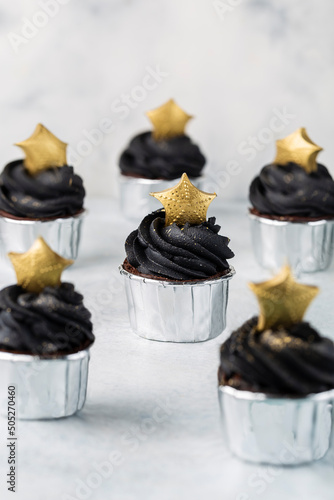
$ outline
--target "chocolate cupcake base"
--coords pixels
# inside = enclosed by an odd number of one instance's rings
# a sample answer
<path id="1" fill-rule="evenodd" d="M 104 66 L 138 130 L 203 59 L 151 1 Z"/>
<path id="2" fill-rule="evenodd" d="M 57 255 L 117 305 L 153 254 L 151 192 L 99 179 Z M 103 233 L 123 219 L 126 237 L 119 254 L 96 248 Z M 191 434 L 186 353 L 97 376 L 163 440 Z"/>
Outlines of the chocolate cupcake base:
<path id="1" fill-rule="evenodd" d="M 0 215 L 0 257 L 7 258 L 7 252 L 26 252 L 31 247 L 38 236 L 42 236 L 49 246 L 57 253 L 65 258 L 76 260 L 78 253 L 79 245 L 81 237 L 82 225 L 86 210 L 74 216 L 54 219 L 52 220 L 34 220 L 14 218 L 10 216 Z"/>
<path id="2" fill-rule="evenodd" d="M 328 268 L 332 261 L 334 246 L 334 219 L 324 219 L 304 221 L 278 220 L 258 215 L 252 212 L 249 214 L 251 225 L 251 232 L 253 249 L 256 260 L 260 266 L 275 272 L 282 268 L 283 265 L 288 264 L 296 274 L 321 271 Z"/>
<path id="3" fill-rule="evenodd" d="M 246 461 L 279 465 L 296 465 L 310 462 L 322 458 L 328 452 L 333 436 L 334 406 L 334 390 L 309 395 L 301 398 L 275 397 L 264 394 L 240 390 L 227 386 L 219 386 L 218 392 L 220 405 L 224 437 L 232 453 Z"/>
<path id="4" fill-rule="evenodd" d="M 124 278 L 129 311 L 129 316 L 131 327 L 136 334 L 147 339 L 168 342 L 185 342 L 185 343 L 206 341 L 214 338 L 221 334 L 225 328 L 226 322 L 226 312 L 229 288 L 229 281 L 235 273 L 233 267 L 224 275 L 203 280 L 185 281 L 157 280 L 130 273 L 121 265 L 119 269 Z"/>

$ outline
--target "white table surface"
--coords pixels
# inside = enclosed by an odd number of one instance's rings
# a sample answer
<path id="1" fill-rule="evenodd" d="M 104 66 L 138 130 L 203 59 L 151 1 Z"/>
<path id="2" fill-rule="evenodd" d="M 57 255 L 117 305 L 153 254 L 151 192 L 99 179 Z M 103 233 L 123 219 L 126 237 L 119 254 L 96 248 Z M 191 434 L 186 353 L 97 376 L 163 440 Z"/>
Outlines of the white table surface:
<path id="1" fill-rule="evenodd" d="M 56 421 L 18 421 L 18 490 L 15 495 L 6 491 L 5 476 L 7 470 L 5 440 L 6 420 L 0 420 L 0 499 L 15 498 L 19 500 L 71 500 L 75 499 L 110 500 L 252 500 L 259 498 L 274 500 L 317 499 L 332 500 L 334 495 L 334 449 L 324 459 L 309 466 L 286 468 L 253 465 L 244 463 L 230 455 L 223 440 L 220 426 L 217 396 L 217 375 L 219 346 L 228 333 L 258 311 L 256 301 L 246 285 L 249 280 L 259 281 L 269 276 L 254 263 L 250 245 L 250 238 L 245 203 L 213 204 L 210 212 L 222 226 L 221 234 L 231 237 L 230 246 L 237 256 L 232 261 L 237 273 L 230 283 L 230 296 L 228 310 L 228 327 L 223 335 L 209 342 L 197 344 L 167 344 L 141 339 L 131 332 L 128 321 L 126 298 L 117 268 L 124 257 L 123 243 L 126 236 L 137 225 L 119 219 L 117 202 L 108 200 L 88 200 L 89 215 L 86 219 L 80 255 L 77 263 L 63 274 L 63 281 L 71 281 L 85 295 L 86 306 L 92 310 L 97 343 L 92 348 L 87 402 L 82 412 L 73 417 Z M 324 334 L 334 338 L 333 289 L 333 265 L 329 271 L 303 277 L 303 282 L 320 285 L 322 291 L 308 311 L 307 318 Z M 14 272 L 2 263 L 0 278 L 1 287 L 14 282 Z M 112 471 L 109 466 L 104 479 L 95 468 L 111 460 L 115 463 Z"/>

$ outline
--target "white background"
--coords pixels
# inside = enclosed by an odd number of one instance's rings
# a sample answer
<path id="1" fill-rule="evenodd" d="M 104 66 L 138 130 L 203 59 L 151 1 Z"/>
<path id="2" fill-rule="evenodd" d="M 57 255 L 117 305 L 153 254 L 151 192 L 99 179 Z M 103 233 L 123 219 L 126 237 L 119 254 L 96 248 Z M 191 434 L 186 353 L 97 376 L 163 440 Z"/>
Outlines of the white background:
<path id="1" fill-rule="evenodd" d="M 41 122 L 63 140 L 70 144 L 72 151 L 83 151 L 82 141 L 88 139 L 84 134 L 99 126 L 102 119 L 107 118 L 113 121 L 113 131 L 103 135 L 103 141 L 97 146 L 87 146 L 91 151 L 72 160 L 77 170 L 84 177 L 88 195 L 117 196 L 117 158 L 131 136 L 150 127 L 144 112 L 158 106 L 172 97 L 189 113 L 197 117 L 188 124 L 188 132 L 207 156 L 212 189 L 216 188 L 223 198 L 246 198 L 249 182 L 262 166 L 273 159 L 275 152 L 274 139 L 285 136 L 300 126 L 306 127 L 312 139 L 326 150 L 318 157 L 334 172 L 332 161 L 334 151 L 332 118 L 334 77 L 333 70 L 333 26 L 334 4 L 329 0 L 222 0 L 220 4 L 210 0 L 48 0 L 3 2 L 0 8 L 0 53 L 1 71 L 0 114 L 1 164 L 20 157 L 21 153 L 13 144 L 30 136 L 37 122 Z M 138 89 L 147 73 L 147 66 L 169 73 L 151 90 L 142 92 Z M 269 132 L 275 110 L 285 110 L 291 117 L 275 132 Z M 126 117 L 111 108 L 115 101 L 132 93 L 133 97 Z M 245 154 L 247 141 L 257 135 L 261 151 Z M 238 175 L 226 176 L 231 160 Z"/>

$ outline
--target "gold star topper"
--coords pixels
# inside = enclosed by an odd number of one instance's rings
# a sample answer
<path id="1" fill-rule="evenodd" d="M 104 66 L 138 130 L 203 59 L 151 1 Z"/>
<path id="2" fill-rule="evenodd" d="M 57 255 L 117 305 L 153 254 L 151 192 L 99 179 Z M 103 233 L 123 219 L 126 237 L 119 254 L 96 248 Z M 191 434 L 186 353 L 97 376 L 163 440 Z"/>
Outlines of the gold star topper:
<path id="1" fill-rule="evenodd" d="M 217 195 L 214 193 L 206 193 L 196 188 L 190 181 L 186 173 L 184 173 L 176 186 L 156 193 L 149 193 L 161 202 L 165 209 L 165 227 L 175 223 L 179 226 L 183 225 L 187 222 L 191 224 L 199 224 L 206 221 L 206 216 L 209 205 Z"/>
<path id="2" fill-rule="evenodd" d="M 146 113 L 154 127 L 153 134 L 154 139 L 161 140 L 169 139 L 174 137 L 184 135 L 187 122 L 193 117 L 185 112 L 177 105 L 173 99 L 171 99 L 163 105 Z"/>
<path id="3" fill-rule="evenodd" d="M 38 124 L 32 136 L 26 140 L 15 144 L 21 148 L 22 148 L 25 154 L 24 165 L 30 174 L 34 175 L 44 170 L 54 167 L 61 167 L 66 165 L 66 150 L 67 144 L 60 140 L 41 124 Z"/>
<path id="4" fill-rule="evenodd" d="M 316 145 L 308 136 L 305 128 L 298 128 L 295 132 L 280 140 L 276 140 L 277 151 L 274 163 L 284 165 L 290 162 L 294 162 L 306 170 L 307 173 L 311 173 L 317 171 L 316 157 L 322 148 Z"/>
<path id="5" fill-rule="evenodd" d="M 63 270 L 75 262 L 64 258 L 53 251 L 46 243 L 42 237 L 38 237 L 30 249 L 24 253 L 18 253 L 10 252 L 8 255 L 12 263 L 16 273 L 17 279 L 17 284 L 29 292 L 38 293 L 48 286 L 54 287 L 59 286 L 61 282 L 60 278 Z"/>
<path id="6" fill-rule="evenodd" d="M 256 284 L 250 282 L 249 286 L 255 294 L 259 303 L 260 312 L 257 329 L 261 331 L 277 326 L 283 326 L 287 327 L 299 322 L 301 322 L 308 306 L 318 293 L 319 289 L 314 286 L 310 286 L 297 283 L 294 279 L 289 266 L 284 266 L 280 273 L 270 280 Z"/>

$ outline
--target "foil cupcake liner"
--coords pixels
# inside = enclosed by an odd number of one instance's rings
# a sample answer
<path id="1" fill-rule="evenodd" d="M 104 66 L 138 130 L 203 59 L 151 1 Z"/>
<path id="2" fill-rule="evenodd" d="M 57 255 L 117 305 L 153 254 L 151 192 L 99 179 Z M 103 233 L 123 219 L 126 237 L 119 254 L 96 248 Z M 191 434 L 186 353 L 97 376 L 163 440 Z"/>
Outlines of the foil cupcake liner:
<path id="1" fill-rule="evenodd" d="M 5 415 L 7 414 L 8 386 L 15 386 L 15 410 L 17 419 L 53 419 L 70 416 L 83 408 L 85 402 L 87 386 L 89 360 L 90 356 L 89 348 L 76 353 L 52 359 L 45 359 L 30 355 L 0 352 L 0 370 L 1 374 L 0 393 L 0 411 Z"/>
<path id="2" fill-rule="evenodd" d="M 0 255 L 2 259 L 7 259 L 7 252 L 26 252 L 32 245 L 38 236 L 42 236 L 49 246 L 57 253 L 65 258 L 74 260 L 77 258 L 82 228 L 82 224 L 85 213 L 70 217 L 47 221 L 16 220 L 6 217 L 0 216 Z"/>
<path id="3" fill-rule="evenodd" d="M 225 438 L 232 453 L 246 461 L 279 465 L 296 465 L 310 462 L 322 458 L 327 452 L 333 439 L 333 426 L 334 414 L 333 410 L 334 398 L 334 390 L 328 391 L 299 398 L 272 397 L 265 394 L 238 390 L 227 386 L 220 386 L 218 390 L 222 421 Z"/>
<path id="4" fill-rule="evenodd" d="M 170 180 L 172 181 L 163 180 L 135 178 L 119 174 L 120 196 L 120 208 L 123 215 L 126 219 L 133 221 L 138 221 L 143 219 L 148 214 L 161 208 L 161 203 L 155 198 L 149 195 L 152 192 L 158 192 L 175 186 L 179 179 Z M 198 189 L 203 189 L 204 176 L 189 179 Z"/>
<path id="5" fill-rule="evenodd" d="M 297 273 L 315 272 L 327 269 L 332 262 L 334 241 L 334 220 L 323 220 L 311 222 L 305 222 L 301 223 L 273 220 L 257 216 L 249 213 L 251 224 L 252 243 L 255 257 L 261 267 L 274 271 L 279 270 L 283 265 L 288 264 Z"/>
<path id="6" fill-rule="evenodd" d="M 230 267 L 229 273 L 217 279 L 187 283 L 171 281 L 162 281 L 145 278 L 128 273 L 121 265 L 119 269 L 125 280 L 125 285 L 129 311 L 129 316 L 131 327 L 136 334 L 147 339 L 168 342 L 199 342 L 213 339 L 222 333 L 226 325 L 226 310 L 228 301 L 229 281 L 235 273 L 234 268 Z"/>

